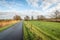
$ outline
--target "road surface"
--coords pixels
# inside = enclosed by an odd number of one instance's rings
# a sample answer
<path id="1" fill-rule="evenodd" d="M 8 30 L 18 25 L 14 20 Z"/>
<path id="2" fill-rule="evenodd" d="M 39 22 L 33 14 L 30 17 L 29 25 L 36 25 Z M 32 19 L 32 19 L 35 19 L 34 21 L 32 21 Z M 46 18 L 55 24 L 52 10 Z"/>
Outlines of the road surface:
<path id="1" fill-rule="evenodd" d="M 0 40 L 23 40 L 23 33 L 22 26 L 22 22 L 20 22 L 11 27 L 6 30 L 5 30 L 2 32 L 0 32 Z"/>

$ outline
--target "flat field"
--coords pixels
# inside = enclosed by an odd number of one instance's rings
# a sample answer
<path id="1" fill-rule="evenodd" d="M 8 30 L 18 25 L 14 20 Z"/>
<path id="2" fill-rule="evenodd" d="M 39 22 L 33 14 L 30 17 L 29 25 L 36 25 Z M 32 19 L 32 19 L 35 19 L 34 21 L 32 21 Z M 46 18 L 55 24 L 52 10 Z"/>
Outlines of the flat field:
<path id="1" fill-rule="evenodd" d="M 60 23 L 56 22 L 51 22 L 39 21 L 24 21 L 24 39 L 27 40 L 60 40 Z"/>

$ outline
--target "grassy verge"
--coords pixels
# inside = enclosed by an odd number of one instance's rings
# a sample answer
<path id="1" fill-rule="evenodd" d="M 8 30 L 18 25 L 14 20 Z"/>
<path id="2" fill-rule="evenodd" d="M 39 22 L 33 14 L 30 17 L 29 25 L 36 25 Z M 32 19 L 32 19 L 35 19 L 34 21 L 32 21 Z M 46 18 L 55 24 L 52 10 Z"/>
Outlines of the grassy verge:
<path id="1" fill-rule="evenodd" d="M 1 32 L 9 28 L 15 24 L 17 23 L 13 23 L 13 24 L 8 25 L 1 28 L 0 27 L 0 32 Z"/>
<path id="2" fill-rule="evenodd" d="M 34 40 L 35 39 L 32 32 L 27 28 L 25 24 L 23 25 L 24 27 L 24 40 Z"/>

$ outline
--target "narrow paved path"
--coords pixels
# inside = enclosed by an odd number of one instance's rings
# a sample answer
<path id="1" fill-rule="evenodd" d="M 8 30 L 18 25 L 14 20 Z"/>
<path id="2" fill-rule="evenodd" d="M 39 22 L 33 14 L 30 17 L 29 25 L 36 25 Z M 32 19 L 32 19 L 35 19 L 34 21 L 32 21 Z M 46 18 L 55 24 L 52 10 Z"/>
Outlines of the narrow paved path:
<path id="1" fill-rule="evenodd" d="M 9 29 L 2 31 L 4 32 L 0 32 L 0 40 L 23 40 L 23 31 L 22 26 L 22 22 L 20 22 L 16 24 L 10 28 L 7 28 Z"/>

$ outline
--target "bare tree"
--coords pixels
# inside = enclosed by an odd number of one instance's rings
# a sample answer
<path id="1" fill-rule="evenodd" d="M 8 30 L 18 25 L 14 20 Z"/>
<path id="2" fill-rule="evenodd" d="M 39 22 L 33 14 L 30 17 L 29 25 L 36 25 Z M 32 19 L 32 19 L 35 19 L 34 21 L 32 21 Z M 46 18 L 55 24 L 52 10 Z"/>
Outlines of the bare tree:
<path id="1" fill-rule="evenodd" d="M 24 19 L 25 20 L 27 21 L 31 19 L 30 18 L 29 16 L 25 16 Z"/>
<path id="2" fill-rule="evenodd" d="M 60 13 L 59 16 L 56 18 L 60 19 Z"/>
<path id="3" fill-rule="evenodd" d="M 18 15 L 16 15 L 12 18 L 15 20 L 21 20 L 21 17 Z"/>
<path id="4" fill-rule="evenodd" d="M 45 18 L 46 17 L 42 15 L 38 15 L 40 16 L 37 16 L 37 20 L 44 20 Z"/>
<path id="5" fill-rule="evenodd" d="M 52 18 L 56 19 L 56 22 L 59 17 L 60 19 L 60 12 L 56 10 L 54 14 L 51 15 L 51 19 Z"/>
<path id="6" fill-rule="evenodd" d="M 38 15 L 37 18 L 37 20 L 40 20 L 40 15 Z"/>
<path id="7" fill-rule="evenodd" d="M 41 15 L 40 16 L 40 20 L 42 20 L 46 19 L 45 16 Z"/>

